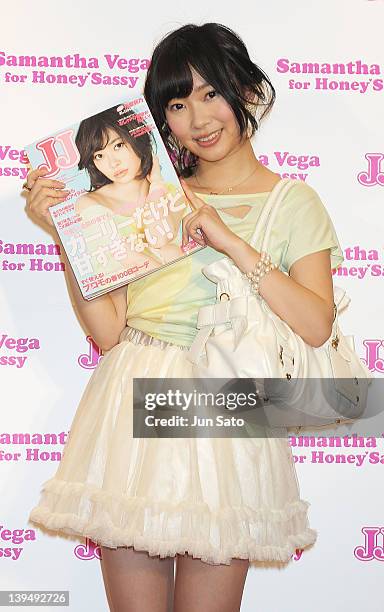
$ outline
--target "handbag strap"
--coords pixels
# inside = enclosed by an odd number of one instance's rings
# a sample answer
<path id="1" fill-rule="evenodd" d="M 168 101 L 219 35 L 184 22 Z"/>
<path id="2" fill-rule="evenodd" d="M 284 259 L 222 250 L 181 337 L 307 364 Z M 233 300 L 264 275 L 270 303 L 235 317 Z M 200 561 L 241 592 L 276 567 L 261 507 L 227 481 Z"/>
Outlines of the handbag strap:
<path id="1" fill-rule="evenodd" d="M 264 205 L 258 220 L 253 234 L 249 243 L 254 248 L 259 235 L 264 227 L 264 235 L 260 251 L 267 251 L 270 235 L 279 205 L 283 200 L 286 194 L 294 184 L 298 183 L 301 181 L 289 179 L 281 179 L 273 188 L 268 197 Z"/>

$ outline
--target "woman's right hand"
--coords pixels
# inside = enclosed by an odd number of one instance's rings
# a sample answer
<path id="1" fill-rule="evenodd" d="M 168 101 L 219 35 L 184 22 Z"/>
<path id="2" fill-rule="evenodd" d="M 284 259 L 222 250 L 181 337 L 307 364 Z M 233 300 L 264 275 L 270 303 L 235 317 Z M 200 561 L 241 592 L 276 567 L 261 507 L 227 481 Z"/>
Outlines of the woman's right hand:
<path id="1" fill-rule="evenodd" d="M 39 220 L 47 223 L 52 226 L 54 226 L 51 216 L 48 210 L 50 206 L 64 201 L 70 192 L 69 190 L 64 190 L 65 184 L 60 181 L 52 179 L 44 179 L 44 175 L 48 172 L 40 169 L 36 169 L 29 172 L 26 181 L 26 185 L 29 189 L 27 193 L 26 201 L 29 212 Z"/>

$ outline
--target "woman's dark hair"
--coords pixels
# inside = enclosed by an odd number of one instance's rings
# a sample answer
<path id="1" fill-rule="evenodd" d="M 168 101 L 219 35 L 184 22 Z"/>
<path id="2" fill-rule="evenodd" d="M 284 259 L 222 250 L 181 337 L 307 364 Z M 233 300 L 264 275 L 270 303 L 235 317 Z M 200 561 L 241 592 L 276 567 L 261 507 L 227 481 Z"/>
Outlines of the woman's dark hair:
<path id="1" fill-rule="evenodd" d="M 184 147 L 178 147 L 174 141 L 166 121 L 165 110 L 169 101 L 174 98 L 186 98 L 193 90 L 193 80 L 191 67 L 224 98 L 231 107 L 238 123 L 241 137 L 245 134 L 250 124 L 253 136 L 258 127 L 258 123 L 271 109 L 275 100 L 275 90 L 267 75 L 251 60 L 245 45 L 239 36 L 229 28 L 217 23 L 207 23 L 200 26 L 192 24 L 186 25 L 166 35 L 155 48 L 147 74 L 144 91 L 144 95 L 170 155 L 180 176 L 185 178 L 192 175 L 197 164 L 197 158 Z M 253 108 L 248 97 L 256 99 Z"/>
<path id="2" fill-rule="evenodd" d="M 79 170 L 84 168 L 89 172 L 91 186 L 89 191 L 94 191 L 107 184 L 113 182 L 96 168 L 93 158 L 95 152 L 104 148 L 108 140 L 108 129 L 114 130 L 124 142 L 128 143 L 141 161 L 141 170 L 136 179 L 144 179 L 152 169 L 153 161 L 150 133 L 144 131 L 140 136 L 134 137 L 135 130 L 140 130 L 146 125 L 135 118 L 130 119 L 136 114 L 131 110 L 120 115 L 117 109 L 122 107 L 114 107 L 81 121 L 75 140 L 76 145 L 80 154 L 80 159 L 78 165 Z M 126 122 L 120 126 L 119 119 Z"/>

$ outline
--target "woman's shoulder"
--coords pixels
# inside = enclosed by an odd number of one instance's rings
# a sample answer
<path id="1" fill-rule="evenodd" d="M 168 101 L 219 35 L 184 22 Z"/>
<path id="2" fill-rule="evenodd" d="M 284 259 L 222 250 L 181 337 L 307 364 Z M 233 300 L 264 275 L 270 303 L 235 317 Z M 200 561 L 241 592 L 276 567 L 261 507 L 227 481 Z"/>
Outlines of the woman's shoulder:
<path id="1" fill-rule="evenodd" d="M 320 197 L 316 189 L 304 181 L 300 180 L 292 180 L 292 185 L 287 195 L 291 195 L 291 197 L 295 197 L 297 199 L 305 200 L 309 199 L 313 199 L 320 200 Z"/>
<path id="2" fill-rule="evenodd" d="M 280 231 L 290 234 L 294 234 L 296 240 L 301 240 L 304 234 L 308 234 L 314 231 L 326 231 L 331 230 L 333 226 L 330 214 L 322 199 L 316 189 L 303 181 L 298 180 L 293 182 L 291 187 L 286 194 L 284 199 L 281 203 L 281 209 L 277 215 L 275 221 Z"/>
<path id="3" fill-rule="evenodd" d="M 301 180 L 295 180 L 286 195 L 284 205 L 283 207 L 285 212 L 283 216 L 292 220 L 295 218 L 301 218 L 315 223 L 317 219 L 322 219 L 329 216 L 327 208 L 317 190 L 312 186 Z"/>
<path id="4" fill-rule="evenodd" d="M 330 248 L 331 266 L 335 270 L 343 260 L 343 253 L 330 215 L 316 189 L 303 181 L 295 181 L 282 204 L 282 209 L 276 218 L 275 232 L 278 237 L 284 236 L 286 244 L 282 259 L 284 270 L 288 272 L 295 261 L 309 254 Z"/>
<path id="5" fill-rule="evenodd" d="M 76 208 L 78 212 L 82 212 L 87 208 L 95 204 L 95 200 L 92 195 L 92 193 L 85 193 L 78 198 L 76 202 Z"/>

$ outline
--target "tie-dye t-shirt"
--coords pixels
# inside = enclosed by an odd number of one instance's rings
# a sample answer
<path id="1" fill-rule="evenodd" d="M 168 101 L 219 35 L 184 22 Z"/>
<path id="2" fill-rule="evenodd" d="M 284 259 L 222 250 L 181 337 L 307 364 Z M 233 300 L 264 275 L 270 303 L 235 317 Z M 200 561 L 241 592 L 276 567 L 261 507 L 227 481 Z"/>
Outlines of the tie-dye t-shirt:
<path id="1" fill-rule="evenodd" d="M 183 346 L 190 346 L 197 332 L 196 326 L 198 310 L 202 306 L 214 303 L 216 299 L 216 284 L 206 278 L 201 270 L 205 265 L 222 258 L 223 254 L 208 246 L 182 260 L 129 284 L 127 292 L 127 325 L 141 330 L 157 338 Z M 344 258 L 333 224 L 324 205 L 314 189 L 303 182 L 293 186 L 280 204 L 270 236 L 269 251 L 272 261 L 279 265 L 281 271 L 288 272 L 293 263 L 302 257 L 314 252 L 330 248 L 332 269 L 339 268 Z M 268 198 L 269 192 L 235 195 L 218 195 L 196 194 L 202 199 L 217 209 L 220 216 L 231 230 L 247 242 L 250 241 L 263 206 Z M 238 218 L 224 211 L 237 206 L 249 206 L 250 208 L 243 218 Z M 257 250 L 261 248 L 262 236 L 254 243 Z"/>

